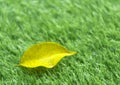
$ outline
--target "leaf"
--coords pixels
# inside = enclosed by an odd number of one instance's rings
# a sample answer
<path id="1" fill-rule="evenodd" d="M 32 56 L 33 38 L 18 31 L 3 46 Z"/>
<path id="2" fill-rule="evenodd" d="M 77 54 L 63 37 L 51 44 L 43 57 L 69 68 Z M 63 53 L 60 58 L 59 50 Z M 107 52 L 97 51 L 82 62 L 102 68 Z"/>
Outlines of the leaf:
<path id="1" fill-rule="evenodd" d="M 51 68 L 55 66 L 63 57 L 72 55 L 76 53 L 76 52 L 69 51 L 65 48 L 59 44 L 58 44 L 54 42 L 44 42 L 42 43 L 36 44 L 30 47 L 23 55 L 19 65 L 22 66 L 30 68 L 34 68 L 39 66 L 43 66 L 49 68 Z"/>

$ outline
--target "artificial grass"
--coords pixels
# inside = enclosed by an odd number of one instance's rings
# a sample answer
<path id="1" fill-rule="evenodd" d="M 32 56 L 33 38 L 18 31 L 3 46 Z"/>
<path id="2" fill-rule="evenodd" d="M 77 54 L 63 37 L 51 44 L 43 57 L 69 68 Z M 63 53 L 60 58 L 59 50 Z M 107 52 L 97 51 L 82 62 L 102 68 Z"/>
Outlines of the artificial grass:
<path id="1" fill-rule="evenodd" d="M 42 85 L 46 84 L 51 85 L 75 85 L 73 84 L 80 85 L 120 85 L 120 23 L 119 25 L 120 19 L 120 0 L 62 0 L 6 0 L 0 0 L 0 84 L 3 85 Z M 33 44 L 41 42 L 47 41 L 53 41 L 59 43 L 63 45 L 69 49 L 77 52 L 77 54 L 73 56 L 63 58 L 58 64 L 58 65 L 51 69 L 47 69 L 42 67 L 30 69 L 19 67 L 14 66 L 18 64 L 24 51 Z"/>

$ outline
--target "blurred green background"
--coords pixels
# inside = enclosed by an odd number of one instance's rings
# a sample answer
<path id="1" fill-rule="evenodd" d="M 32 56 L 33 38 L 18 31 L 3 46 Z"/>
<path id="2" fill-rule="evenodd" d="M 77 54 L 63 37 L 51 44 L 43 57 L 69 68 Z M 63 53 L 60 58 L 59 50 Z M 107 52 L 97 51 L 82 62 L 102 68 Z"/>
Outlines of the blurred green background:
<path id="1" fill-rule="evenodd" d="M 120 0 L 0 0 L 0 85 L 58 85 L 120 85 Z M 25 50 L 32 45 L 41 42 L 45 42 L 48 41 L 53 41 L 59 43 L 64 46 L 70 50 L 79 52 L 73 56 L 63 58 L 53 69 L 48 69 L 41 67 L 30 69 L 18 67 L 14 65 L 18 64 Z"/>

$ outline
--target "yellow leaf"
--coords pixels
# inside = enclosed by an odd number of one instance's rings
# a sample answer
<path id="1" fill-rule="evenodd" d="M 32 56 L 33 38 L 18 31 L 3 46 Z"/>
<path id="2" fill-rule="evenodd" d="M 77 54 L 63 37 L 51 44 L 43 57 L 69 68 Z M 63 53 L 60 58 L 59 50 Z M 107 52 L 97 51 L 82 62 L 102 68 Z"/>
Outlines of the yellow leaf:
<path id="1" fill-rule="evenodd" d="M 36 44 L 30 47 L 23 55 L 21 61 L 19 65 L 22 66 L 30 68 L 38 67 L 39 66 L 43 66 L 49 68 L 51 68 L 55 66 L 63 57 L 72 55 L 76 53 L 76 52 L 69 51 L 65 48 L 59 44 L 58 44 L 54 42 L 44 42 L 42 43 Z"/>

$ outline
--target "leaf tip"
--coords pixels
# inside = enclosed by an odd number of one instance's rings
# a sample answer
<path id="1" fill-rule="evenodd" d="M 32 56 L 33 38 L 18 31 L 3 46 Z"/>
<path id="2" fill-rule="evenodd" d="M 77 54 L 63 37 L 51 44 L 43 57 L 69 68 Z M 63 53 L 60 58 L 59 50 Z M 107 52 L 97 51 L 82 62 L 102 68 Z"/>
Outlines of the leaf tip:
<path id="1" fill-rule="evenodd" d="M 71 50 L 70 55 L 74 55 L 78 53 L 74 51 L 72 51 Z"/>

